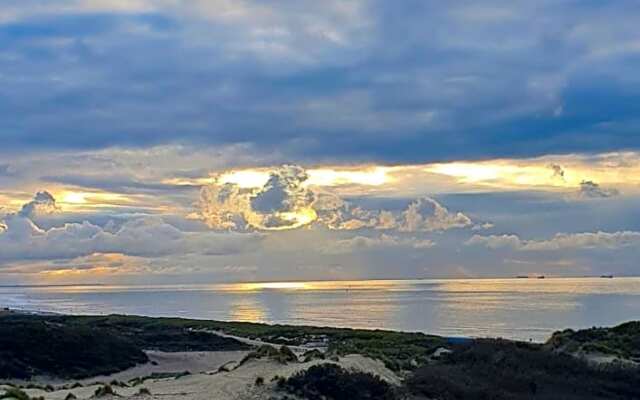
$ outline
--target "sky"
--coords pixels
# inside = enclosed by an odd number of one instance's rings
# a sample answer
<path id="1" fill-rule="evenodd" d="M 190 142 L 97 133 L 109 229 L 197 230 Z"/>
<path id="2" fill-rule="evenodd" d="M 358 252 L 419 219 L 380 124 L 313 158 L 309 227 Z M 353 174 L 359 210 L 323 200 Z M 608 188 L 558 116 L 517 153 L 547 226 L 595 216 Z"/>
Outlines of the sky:
<path id="1" fill-rule="evenodd" d="M 295 1 L 221 0 L 1 0 L 0 5 L 0 284 L 87 283 L 171 283 L 348 279 L 627 275 L 640 275 L 640 21 L 637 1 L 414 1 L 394 2 L 358 0 Z"/>

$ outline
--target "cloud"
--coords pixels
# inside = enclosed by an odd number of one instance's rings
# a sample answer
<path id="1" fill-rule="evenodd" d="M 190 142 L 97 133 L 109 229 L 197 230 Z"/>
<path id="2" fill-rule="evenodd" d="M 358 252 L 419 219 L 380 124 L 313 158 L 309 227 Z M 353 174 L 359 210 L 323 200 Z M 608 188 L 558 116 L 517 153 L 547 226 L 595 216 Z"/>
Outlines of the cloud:
<path id="1" fill-rule="evenodd" d="M 383 249 L 393 247 L 406 247 L 421 250 L 428 249 L 436 245 L 434 242 L 428 239 L 406 238 L 386 234 L 382 234 L 377 237 L 370 237 L 358 235 L 348 239 L 339 240 L 328 244 L 322 251 L 327 254 L 343 254 L 367 250 Z"/>
<path id="2" fill-rule="evenodd" d="M 200 216 L 211 228 L 225 230 L 272 230 L 291 229 L 314 224 L 320 224 L 334 230 L 358 230 L 362 229 L 397 230 L 404 232 L 433 231 L 441 231 L 456 228 L 472 227 L 473 223 L 470 218 L 461 212 L 452 213 L 434 199 L 424 197 L 411 202 L 405 210 L 399 213 L 388 210 L 372 210 L 364 208 L 342 199 L 338 195 L 307 186 L 308 173 L 300 166 L 286 165 L 272 170 L 266 183 L 251 187 L 242 187 L 241 183 L 217 183 L 202 188 L 200 202 Z"/>
<path id="3" fill-rule="evenodd" d="M 407 209 L 402 213 L 402 217 L 399 226 L 399 230 L 405 232 L 428 231 L 437 231 L 458 228 L 471 227 L 473 224 L 470 218 L 462 213 L 451 213 L 444 207 L 433 199 L 427 198 L 422 198 L 411 203 Z"/>
<path id="4" fill-rule="evenodd" d="M 46 192 L 39 192 L 33 201 L 26 204 L 20 212 L 6 216 L 2 222 L 3 229 L 0 230 L 0 261 L 63 259 L 69 259 L 97 253 L 117 253 L 130 256 L 149 257 L 159 257 L 177 254 L 223 255 L 254 251 L 257 247 L 261 239 L 260 235 L 235 233 L 223 234 L 209 231 L 203 232 L 185 232 L 166 222 L 160 217 L 149 216 L 130 219 L 117 228 L 113 223 L 103 227 L 85 221 L 81 223 L 67 223 L 61 226 L 43 230 L 30 217 L 42 207 L 49 211 L 55 209 L 55 199 Z"/>
<path id="5" fill-rule="evenodd" d="M 41 191 L 36 194 L 33 200 L 23 205 L 20 211 L 18 212 L 19 216 L 27 218 L 32 218 L 37 215 L 48 214 L 54 213 L 59 210 L 59 209 L 53 196 L 49 192 L 45 191 Z"/>
<path id="6" fill-rule="evenodd" d="M 521 251 L 550 251 L 565 250 L 588 249 L 609 249 L 609 250 L 640 245 L 640 232 L 630 231 L 610 232 L 591 232 L 567 234 L 568 233 L 558 233 L 552 239 L 546 240 L 522 240 L 516 235 L 495 235 L 487 236 L 475 235 L 468 240 L 465 244 L 469 246 L 479 245 L 494 249 L 511 249 Z"/>
<path id="7" fill-rule="evenodd" d="M 640 148 L 637 134 L 640 85 L 636 78 L 639 33 L 632 28 L 637 25 L 634 2 L 625 0 L 602 6 L 587 2 L 546 2 L 535 7 L 527 4 L 490 2 L 481 6 L 443 3 L 404 4 L 394 7 L 379 1 L 270 2 L 254 1 L 79 1 L 5 0 L 0 18 L 0 35 L 6 56 L 0 60 L 3 80 L 0 96 L 4 100 L 0 122 L 3 152 L 50 151 L 148 146 L 180 142 L 196 146 L 253 145 L 266 152 L 281 152 L 279 160 L 408 162 L 496 157 L 520 157 L 544 154 L 586 152 Z M 550 21 L 544 28 L 535 21 Z"/>
<path id="8" fill-rule="evenodd" d="M 522 242 L 518 236 L 514 235 L 493 235 L 487 236 L 477 235 L 473 235 L 470 239 L 465 242 L 465 245 L 470 246 L 474 246 L 478 245 L 493 249 L 498 249 L 507 248 L 518 249 L 522 247 Z"/>
<path id="9" fill-rule="evenodd" d="M 242 188 L 237 184 L 232 183 L 214 184 L 203 187 L 200 199 L 200 216 L 211 227 L 216 229 L 241 230 L 255 229 L 264 230 L 274 230 L 298 228 L 314 221 L 317 217 L 312 206 L 314 199 L 313 192 L 303 187 L 303 183 L 309 178 L 302 167 L 285 165 L 271 172 L 268 180 L 263 186 L 256 188 Z"/>
<path id="10" fill-rule="evenodd" d="M 553 163 L 549 164 L 549 168 L 553 171 L 553 178 L 557 178 L 563 181 L 565 180 L 565 172 L 561 165 Z"/>
<path id="11" fill-rule="evenodd" d="M 613 197 L 619 195 L 619 191 L 614 188 L 607 189 L 602 187 L 597 183 L 589 180 L 583 180 L 580 184 L 579 196 L 585 198 L 606 198 Z"/>

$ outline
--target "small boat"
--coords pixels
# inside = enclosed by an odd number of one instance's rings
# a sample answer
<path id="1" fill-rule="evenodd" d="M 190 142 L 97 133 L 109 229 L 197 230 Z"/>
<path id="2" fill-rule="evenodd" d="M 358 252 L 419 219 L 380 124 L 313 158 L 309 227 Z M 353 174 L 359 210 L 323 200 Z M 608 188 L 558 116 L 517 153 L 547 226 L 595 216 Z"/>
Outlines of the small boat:
<path id="1" fill-rule="evenodd" d="M 613 275 L 601 275 L 600 278 L 609 278 L 609 279 L 613 278 Z"/>

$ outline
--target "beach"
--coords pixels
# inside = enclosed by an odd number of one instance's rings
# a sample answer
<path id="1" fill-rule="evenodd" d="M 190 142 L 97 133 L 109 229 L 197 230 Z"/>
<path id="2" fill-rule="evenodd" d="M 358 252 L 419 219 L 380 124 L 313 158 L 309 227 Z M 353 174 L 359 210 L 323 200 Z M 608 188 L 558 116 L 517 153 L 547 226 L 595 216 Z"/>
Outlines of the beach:
<path id="1" fill-rule="evenodd" d="M 596 328 L 581 331 L 565 330 L 556 332 L 543 344 L 496 339 L 449 338 L 418 333 L 297 326 L 114 315 L 96 316 L 47 315 L 7 310 L 0 316 L 0 395 L 9 398 L 59 400 L 104 398 L 177 399 L 197 400 L 218 399 L 316 399 L 317 392 L 333 385 L 336 393 L 326 399 L 352 399 L 343 390 L 353 390 L 353 400 L 371 398 L 367 391 L 377 392 L 381 399 L 452 399 L 501 394 L 513 399 L 548 398 L 554 393 L 574 393 L 582 399 L 627 399 L 640 393 L 636 384 L 640 374 L 640 349 L 636 347 L 640 334 L 640 322 L 631 322 L 612 328 Z M 514 384 L 503 386 L 508 375 Z M 578 387 L 578 381 L 590 382 Z M 547 394 L 533 398 L 536 393 Z"/>

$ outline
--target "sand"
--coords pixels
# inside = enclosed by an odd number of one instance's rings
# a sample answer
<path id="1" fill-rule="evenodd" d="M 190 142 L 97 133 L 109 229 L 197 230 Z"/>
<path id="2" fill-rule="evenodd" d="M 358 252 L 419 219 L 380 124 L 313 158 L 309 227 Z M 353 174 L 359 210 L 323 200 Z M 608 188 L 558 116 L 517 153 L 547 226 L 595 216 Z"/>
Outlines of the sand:
<path id="1" fill-rule="evenodd" d="M 305 363 L 293 363 L 283 364 L 270 360 L 263 359 L 246 362 L 241 366 L 228 372 L 217 372 L 220 366 L 229 362 L 241 360 L 247 352 L 237 352 L 198 352 L 176 353 L 149 352 L 149 357 L 159 365 L 154 365 L 150 363 L 132 368 L 113 375 L 85 380 L 85 386 L 73 389 L 59 390 L 49 392 L 39 389 L 26 389 L 27 394 L 32 397 L 42 396 L 47 400 L 64 400 L 69 393 L 73 393 L 78 399 L 90 399 L 101 385 L 93 383 L 97 381 L 108 382 L 115 380 L 127 381 L 132 378 L 150 375 L 153 372 L 175 372 L 189 370 L 191 374 L 177 378 L 149 379 L 143 383 L 134 387 L 113 387 L 119 398 L 155 399 L 216 400 L 234 399 L 232 400 L 269 399 L 276 395 L 274 377 L 288 377 L 297 372 L 313 365 L 333 362 L 326 360 L 315 360 Z M 382 362 L 356 354 L 343 357 L 336 363 L 346 368 L 372 373 L 395 385 L 400 384 L 400 378 L 384 366 Z M 152 395 L 137 395 L 138 391 L 143 387 L 149 390 Z M 265 386 L 255 386 L 255 380 L 262 376 Z M 58 383 L 73 384 L 74 380 Z M 108 400 L 111 396 L 101 397 Z M 0 394 L 4 388 L 0 386 Z"/>

